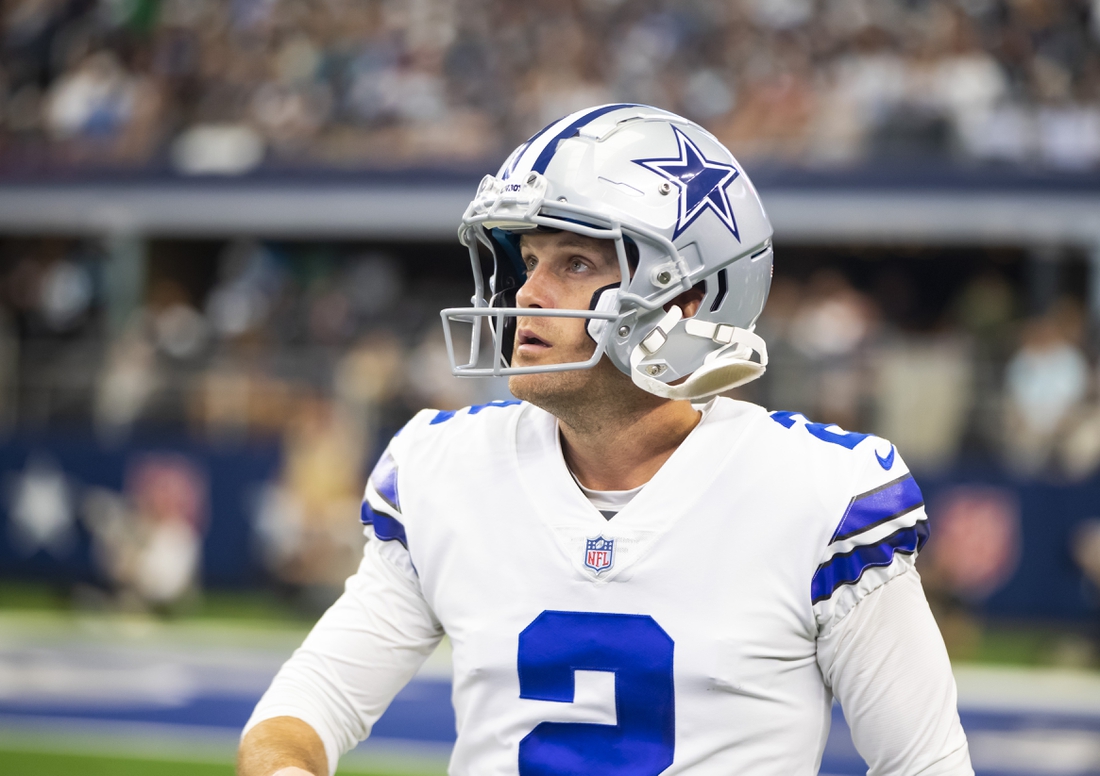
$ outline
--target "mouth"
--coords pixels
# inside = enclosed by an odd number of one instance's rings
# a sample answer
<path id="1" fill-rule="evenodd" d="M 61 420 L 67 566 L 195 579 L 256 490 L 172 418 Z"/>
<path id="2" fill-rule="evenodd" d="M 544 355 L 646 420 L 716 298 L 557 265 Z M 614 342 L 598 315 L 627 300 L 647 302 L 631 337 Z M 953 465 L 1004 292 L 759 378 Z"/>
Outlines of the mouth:
<path id="1" fill-rule="evenodd" d="M 544 353 L 552 347 L 549 342 L 541 338 L 528 329 L 519 329 L 516 334 L 516 352 L 528 356 Z"/>

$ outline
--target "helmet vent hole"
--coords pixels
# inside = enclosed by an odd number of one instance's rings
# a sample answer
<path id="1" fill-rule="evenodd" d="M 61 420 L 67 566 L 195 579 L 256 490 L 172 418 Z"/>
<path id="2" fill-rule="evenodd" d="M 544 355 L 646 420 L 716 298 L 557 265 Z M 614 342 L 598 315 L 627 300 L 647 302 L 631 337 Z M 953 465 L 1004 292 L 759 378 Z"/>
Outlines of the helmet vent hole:
<path id="1" fill-rule="evenodd" d="M 714 312 L 718 311 L 724 301 L 728 291 L 727 269 L 723 268 L 716 273 L 717 277 L 718 289 L 715 298 L 710 307 L 710 312 Z"/>

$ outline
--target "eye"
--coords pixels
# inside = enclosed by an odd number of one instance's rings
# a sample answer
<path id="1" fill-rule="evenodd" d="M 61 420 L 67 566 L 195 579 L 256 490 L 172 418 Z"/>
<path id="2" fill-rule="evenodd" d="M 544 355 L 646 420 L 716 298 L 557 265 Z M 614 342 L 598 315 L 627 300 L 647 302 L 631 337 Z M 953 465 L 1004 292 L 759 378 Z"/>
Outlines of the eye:
<path id="1" fill-rule="evenodd" d="M 583 259 L 574 257 L 570 260 L 569 267 L 572 272 L 583 272 L 587 271 L 588 265 Z"/>
<path id="2" fill-rule="evenodd" d="M 525 266 L 527 273 L 533 272 L 538 262 L 537 258 L 531 256 L 523 257 L 523 262 Z"/>

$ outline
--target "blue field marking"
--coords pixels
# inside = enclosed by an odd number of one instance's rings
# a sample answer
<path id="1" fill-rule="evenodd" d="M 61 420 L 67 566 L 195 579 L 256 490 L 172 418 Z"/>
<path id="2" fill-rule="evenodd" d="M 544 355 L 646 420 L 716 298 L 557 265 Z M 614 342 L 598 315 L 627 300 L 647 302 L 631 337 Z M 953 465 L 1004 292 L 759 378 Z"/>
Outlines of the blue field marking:
<path id="1" fill-rule="evenodd" d="M 0 685 L 0 734 L 38 736 L 76 745 L 81 735 L 124 742 L 154 731 L 158 740 L 175 737 L 181 743 L 218 739 L 228 752 L 281 661 L 294 648 L 285 635 L 286 645 L 274 648 L 216 648 L 165 641 L 145 647 L 133 641 L 114 646 L 103 643 L 35 643 L 32 637 L 20 644 L 0 645 L 0 674 L 23 677 L 22 681 Z M 1099 680 L 1093 674 L 1054 675 L 1053 689 L 1042 690 L 1034 671 L 959 667 L 961 720 L 969 738 L 977 776 L 1100 776 L 1100 694 L 1092 691 Z M 440 769 L 455 738 L 455 723 L 445 659 L 417 677 L 401 691 L 374 728 L 371 739 L 355 751 L 366 757 L 402 753 L 434 758 Z M 820 767 L 822 776 L 863 776 L 867 768 L 854 747 L 840 707 L 833 706 L 831 730 Z M 1014 685 L 1016 690 L 1006 694 L 1004 685 Z"/>
<path id="2" fill-rule="evenodd" d="M 456 737 L 454 712 L 451 703 L 451 682 L 443 680 L 418 679 L 413 681 L 402 690 L 373 728 L 372 738 L 389 738 L 416 741 L 453 743 Z"/>
<path id="3" fill-rule="evenodd" d="M 968 736 L 976 776 L 1044 776 L 1057 774 L 1079 776 L 1100 776 L 1100 715 L 1023 709 L 995 711 L 990 710 L 960 709 L 960 720 Z M 834 704 L 832 711 L 832 726 L 822 761 L 821 776 L 865 776 L 868 768 L 852 743 L 850 731 L 839 705 Z M 1015 751 L 1003 752 L 1007 742 L 1015 742 Z"/>
<path id="4" fill-rule="evenodd" d="M 975 754 L 975 769 L 978 776 L 1045 776 L 1049 774 L 1073 774 L 1077 776 L 1100 776 L 1100 714 L 1028 709 L 1002 710 L 964 709 L 959 713 Z M 115 723 L 122 731 L 129 725 L 155 725 L 163 736 L 176 729 L 181 740 L 187 740 L 190 730 L 207 732 L 218 728 L 231 737 L 241 730 L 259 696 L 257 692 L 246 696 L 206 694 L 175 704 L 60 703 L 44 700 L 0 701 L 0 728 L 63 733 L 83 723 L 89 725 Z M 367 752 L 392 746 L 443 756 L 456 737 L 449 680 L 418 677 L 402 690 L 374 728 L 370 742 L 361 749 Z M 868 770 L 851 741 L 850 732 L 839 705 L 833 705 L 831 730 L 822 760 L 821 774 L 831 776 L 862 776 Z M 1035 740 L 1031 757 L 1035 762 L 1019 762 L 1007 767 L 982 767 L 992 748 L 1028 737 Z M 1060 740 L 1068 740 L 1085 754 L 1064 753 L 1059 747 Z M 1088 751 L 1098 753 L 1090 764 Z M 1077 760 L 1066 764 L 1065 758 L 1077 756 Z"/>
<path id="5" fill-rule="evenodd" d="M 78 719 L 99 721 L 155 723 L 185 727 L 222 728 L 239 731 L 245 725 L 260 695 L 251 694 L 247 696 L 207 695 L 191 698 L 179 705 L 64 703 L 37 701 L 0 701 L 0 715 L 16 717 L 48 726 L 54 721 Z M 387 711 L 375 726 L 372 736 L 406 740 L 453 743 L 455 736 L 455 722 L 450 700 L 451 686 L 449 681 L 420 679 L 412 682 L 398 694 Z"/>

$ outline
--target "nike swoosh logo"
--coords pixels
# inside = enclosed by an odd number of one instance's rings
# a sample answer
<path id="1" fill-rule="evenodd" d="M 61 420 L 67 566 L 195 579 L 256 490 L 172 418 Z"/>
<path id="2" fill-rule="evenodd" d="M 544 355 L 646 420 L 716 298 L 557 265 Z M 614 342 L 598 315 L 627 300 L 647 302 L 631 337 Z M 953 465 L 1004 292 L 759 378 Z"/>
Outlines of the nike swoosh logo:
<path id="1" fill-rule="evenodd" d="M 878 454 L 877 449 L 875 453 L 876 458 L 881 467 L 885 470 L 890 470 L 894 464 L 895 454 L 895 447 L 892 445 L 888 454 L 884 457 Z"/>

